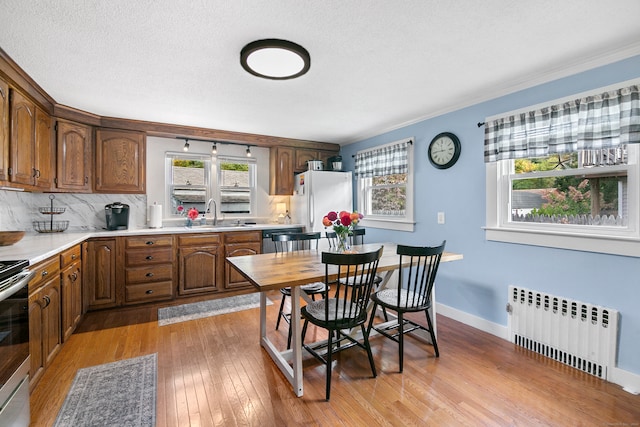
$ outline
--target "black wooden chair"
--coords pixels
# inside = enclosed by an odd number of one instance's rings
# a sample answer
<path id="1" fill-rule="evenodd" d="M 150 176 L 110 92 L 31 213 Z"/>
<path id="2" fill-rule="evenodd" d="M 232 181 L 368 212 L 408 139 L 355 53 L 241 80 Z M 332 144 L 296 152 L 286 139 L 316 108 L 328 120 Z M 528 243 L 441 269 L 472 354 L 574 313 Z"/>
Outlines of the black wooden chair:
<path id="1" fill-rule="evenodd" d="M 368 327 L 368 333 L 372 328 L 381 334 L 399 343 L 399 371 L 403 372 L 403 360 L 404 334 L 419 329 L 429 332 L 436 358 L 440 356 L 429 310 L 432 304 L 431 295 L 441 258 L 444 251 L 446 240 L 438 247 L 417 247 L 398 245 L 397 252 L 400 256 L 400 265 L 406 262 L 408 257 L 411 263 L 409 267 L 399 269 L 397 287 L 387 288 L 374 293 L 371 297 L 373 307 Z M 390 325 L 377 327 L 373 324 L 378 306 L 396 312 L 398 317 L 397 322 Z M 424 311 L 427 323 L 427 327 L 404 318 L 404 313 Z"/>
<path id="2" fill-rule="evenodd" d="M 368 329 L 364 327 L 367 320 L 367 307 L 372 290 L 378 264 L 383 248 L 376 251 L 364 253 L 344 253 L 322 252 L 322 261 L 325 265 L 325 280 L 328 284 L 331 276 L 337 273 L 339 278 L 353 279 L 351 287 L 339 280 L 331 282 L 337 289 L 333 297 L 311 302 L 302 308 L 302 315 L 305 320 L 302 333 L 302 341 L 305 349 L 315 357 L 326 365 L 326 401 L 330 398 L 332 359 L 334 354 L 357 345 L 366 350 L 373 375 L 377 375 L 368 338 Z M 328 340 L 322 345 L 304 344 L 305 337 L 309 323 L 327 330 Z M 348 334 L 349 330 L 359 326 L 364 340 L 360 342 Z"/>
<path id="3" fill-rule="evenodd" d="M 273 234 L 272 237 L 275 247 L 276 253 L 291 252 L 293 251 L 317 249 L 319 240 L 321 237 L 321 232 L 312 232 L 308 233 L 289 233 Z M 290 313 L 284 312 L 284 306 L 287 297 L 291 297 L 291 287 L 280 288 L 282 297 L 275 329 L 278 330 L 282 318 L 289 324 L 289 328 L 287 344 L 288 350 L 291 346 L 291 324 Z M 315 300 L 316 295 L 320 295 L 325 296 L 328 289 L 327 285 L 321 281 L 307 284 L 301 286 L 301 290 Z"/>
<path id="4" fill-rule="evenodd" d="M 349 237 L 350 245 L 360 245 L 364 244 L 364 236 L 366 233 L 366 228 L 356 228 L 349 233 Z M 325 235 L 329 243 L 329 248 L 333 249 L 337 248 L 337 234 L 334 232 L 325 232 Z M 379 275 L 376 275 L 374 283 L 376 288 L 383 280 Z M 344 278 L 340 280 L 344 282 Z"/>

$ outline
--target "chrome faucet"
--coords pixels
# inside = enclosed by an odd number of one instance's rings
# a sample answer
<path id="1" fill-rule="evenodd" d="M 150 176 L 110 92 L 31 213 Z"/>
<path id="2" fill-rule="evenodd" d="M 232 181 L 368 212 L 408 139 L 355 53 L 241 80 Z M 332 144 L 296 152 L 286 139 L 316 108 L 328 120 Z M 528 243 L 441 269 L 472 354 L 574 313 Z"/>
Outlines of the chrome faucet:
<path id="1" fill-rule="evenodd" d="M 211 225 L 216 226 L 217 224 L 217 205 L 214 199 L 210 198 L 207 203 L 205 213 L 206 214 L 211 212 L 211 206 L 212 202 L 214 206 L 213 217 L 213 224 Z"/>

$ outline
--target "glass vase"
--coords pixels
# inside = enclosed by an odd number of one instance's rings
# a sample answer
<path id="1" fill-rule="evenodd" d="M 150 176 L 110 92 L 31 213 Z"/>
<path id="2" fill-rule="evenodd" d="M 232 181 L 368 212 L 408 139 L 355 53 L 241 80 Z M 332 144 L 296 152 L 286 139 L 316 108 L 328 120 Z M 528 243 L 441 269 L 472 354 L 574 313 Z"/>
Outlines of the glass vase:
<path id="1" fill-rule="evenodd" d="M 350 250 L 349 236 L 349 232 L 336 232 L 337 242 L 337 244 L 336 251 L 342 253 L 346 252 Z"/>
<path id="2" fill-rule="evenodd" d="M 191 228 L 192 226 L 192 221 L 189 217 L 188 219 L 187 217 L 185 225 L 187 228 Z"/>

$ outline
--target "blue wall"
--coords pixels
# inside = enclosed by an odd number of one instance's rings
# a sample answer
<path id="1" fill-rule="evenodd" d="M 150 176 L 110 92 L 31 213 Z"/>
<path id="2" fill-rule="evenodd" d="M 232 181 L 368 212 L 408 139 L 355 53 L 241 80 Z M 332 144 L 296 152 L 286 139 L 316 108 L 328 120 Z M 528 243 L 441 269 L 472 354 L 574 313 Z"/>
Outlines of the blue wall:
<path id="1" fill-rule="evenodd" d="M 485 166 L 483 156 L 484 128 L 478 128 L 477 123 L 490 116 L 640 77 L 640 56 L 584 72 L 466 108 L 342 147 L 343 162 L 348 170 L 353 170 L 353 154 L 359 150 L 409 137 L 415 137 L 415 216 L 417 224 L 413 233 L 368 228 L 368 241 L 392 241 L 408 244 L 435 244 L 447 239 L 447 250 L 462 253 L 465 260 L 444 264 L 440 267 L 436 298 L 440 303 L 502 325 L 507 326 L 506 302 L 509 285 L 516 285 L 619 310 L 621 317 L 618 362 L 620 368 L 640 375 L 640 259 L 636 258 L 495 242 L 485 240 Z M 436 170 L 427 159 L 427 147 L 433 137 L 443 131 L 453 132 L 461 139 L 462 151 L 458 163 L 448 170 Z M 446 212 L 445 225 L 437 225 L 438 211 Z"/>

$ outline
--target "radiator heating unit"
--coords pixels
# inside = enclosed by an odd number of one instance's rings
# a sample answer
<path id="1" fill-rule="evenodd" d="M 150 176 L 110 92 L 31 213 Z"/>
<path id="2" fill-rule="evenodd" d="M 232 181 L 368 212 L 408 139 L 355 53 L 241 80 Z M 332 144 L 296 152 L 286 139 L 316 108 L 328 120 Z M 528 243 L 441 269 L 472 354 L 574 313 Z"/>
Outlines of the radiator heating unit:
<path id="1" fill-rule="evenodd" d="M 585 303 L 520 287 L 510 286 L 507 308 L 509 314 L 508 327 L 510 339 L 515 344 L 603 379 L 608 380 L 614 366 L 617 346 L 618 326 L 618 310 Z"/>

